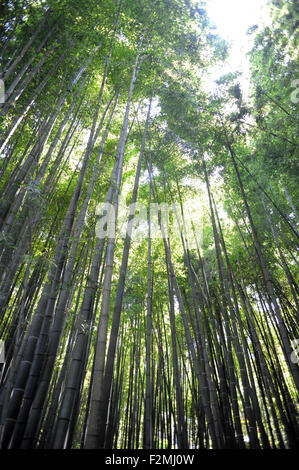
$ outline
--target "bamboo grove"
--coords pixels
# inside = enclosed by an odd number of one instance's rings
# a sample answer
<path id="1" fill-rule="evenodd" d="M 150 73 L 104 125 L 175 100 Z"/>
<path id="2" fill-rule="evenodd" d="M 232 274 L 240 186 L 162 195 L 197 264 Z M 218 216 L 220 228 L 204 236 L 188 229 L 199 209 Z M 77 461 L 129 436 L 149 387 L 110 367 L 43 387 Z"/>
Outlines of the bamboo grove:
<path id="1" fill-rule="evenodd" d="M 1 105 L 0 212 L 0 329 L 6 357 L 1 365 L 0 412 L 1 449 L 79 449 L 124 448 L 167 449 L 257 449 L 294 448 L 299 445 L 298 422 L 298 273 L 298 170 L 296 66 L 298 59 L 298 4 L 294 1 L 269 1 L 272 26 L 253 26 L 248 33 L 254 43 L 250 53 L 251 83 L 249 96 L 243 96 L 238 72 L 221 76 L 214 91 L 209 91 L 209 70 L 226 59 L 229 46 L 214 32 L 203 3 L 185 0 L 10 0 L 1 10 L 1 78 L 5 86 L 5 99 Z M 169 207 L 167 225 L 162 207 Z M 101 227 L 106 236 L 98 236 Z"/>

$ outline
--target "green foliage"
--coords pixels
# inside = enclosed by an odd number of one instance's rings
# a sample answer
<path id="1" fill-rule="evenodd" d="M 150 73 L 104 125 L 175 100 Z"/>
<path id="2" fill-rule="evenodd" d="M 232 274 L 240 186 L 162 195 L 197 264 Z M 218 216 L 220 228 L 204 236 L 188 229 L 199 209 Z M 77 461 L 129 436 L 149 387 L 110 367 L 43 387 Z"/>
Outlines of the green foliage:
<path id="1" fill-rule="evenodd" d="M 11 347 L 9 361 L 18 362 L 29 326 L 38 324 L 42 332 L 36 351 L 30 349 L 33 369 L 48 353 L 56 333 L 59 337 L 53 369 L 49 376 L 49 387 L 39 421 L 37 447 L 50 447 L 55 440 L 64 394 L 76 390 L 65 446 L 79 448 L 84 439 L 85 414 L 89 405 L 89 391 L 93 384 L 93 368 L 104 288 L 108 292 L 106 350 L 110 338 L 125 241 L 117 235 L 109 267 L 109 240 L 105 240 L 101 261 L 96 257 L 99 242 L 96 236 L 97 208 L 117 186 L 111 177 L 116 157 L 123 151 L 124 163 L 117 182 L 126 204 L 130 204 L 149 100 L 154 99 L 145 144 L 137 201 L 145 207 L 148 217 L 150 204 L 156 199 L 158 203 L 176 204 L 180 218 L 183 205 L 193 199 L 200 207 L 192 226 L 194 233 L 186 234 L 183 222 L 175 233 L 176 216 L 170 212 L 170 240 L 153 239 L 149 258 L 147 236 L 131 242 L 120 321 L 109 408 L 115 446 L 141 446 L 146 378 L 145 355 L 150 353 L 152 400 L 154 420 L 155 447 L 178 445 L 178 392 L 177 373 L 183 392 L 183 412 L 191 447 L 243 447 L 267 447 L 265 435 L 271 442 L 270 447 L 295 447 L 295 375 L 283 340 L 299 337 L 295 320 L 298 289 L 298 131 L 297 104 L 291 100 L 298 58 L 298 3 L 291 1 L 272 0 L 272 27 L 252 27 L 248 33 L 255 36 L 251 57 L 251 96 L 243 97 L 239 73 L 226 74 L 217 81 L 217 92 L 210 96 L 203 84 L 207 68 L 227 58 L 227 44 L 211 30 L 203 2 L 171 0 L 138 1 L 88 0 L 8 1 L 0 19 L 3 76 L 8 75 L 6 88 L 16 86 L 1 110 L 0 209 L 1 335 Z M 101 143 L 116 92 L 119 96 L 100 159 Z M 67 386 L 75 362 L 82 364 L 76 388 Z M 95 134 L 109 100 L 113 100 L 96 140 Z M 150 352 L 146 350 L 147 323 L 152 320 Z M 223 427 L 214 439 L 210 420 Z M 110 285 L 104 281 L 112 265 L 113 273 Z M 123 118 L 130 104 L 128 130 Z M 83 335 L 81 357 L 74 357 Z M 134 84 L 131 75 L 138 57 Z M 199 245 L 189 247 L 193 235 Z M 151 273 L 150 293 L 147 283 L 149 268 Z M 59 317 L 61 331 L 53 330 Z M 57 309 L 65 295 L 62 313 Z M 174 326 L 170 316 L 173 300 Z M 279 436 L 283 425 L 285 436 Z M 149 169 L 153 183 L 150 188 Z"/>

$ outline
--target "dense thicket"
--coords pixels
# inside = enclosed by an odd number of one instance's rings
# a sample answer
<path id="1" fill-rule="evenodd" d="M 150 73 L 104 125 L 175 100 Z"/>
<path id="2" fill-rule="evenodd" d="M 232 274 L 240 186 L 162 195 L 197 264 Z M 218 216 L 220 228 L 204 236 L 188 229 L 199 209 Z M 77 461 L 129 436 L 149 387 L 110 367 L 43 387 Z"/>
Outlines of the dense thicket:
<path id="1" fill-rule="evenodd" d="M 244 98 L 237 73 L 221 77 L 213 93 L 205 86 L 210 68 L 227 57 L 227 44 L 213 32 L 203 3 L 186 0 L 85 0 L 10 0 L 1 11 L 1 75 L 6 93 L 1 109 L 0 202 L 0 332 L 5 345 L 5 362 L 1 364 L 0 431 L 2 448 L 264 448 L 293 448 L 298 446 L 298 299 L 298 119 L 297 115 L 298 7 L 296 1 L 270 1 L 272 24 L 249 29 L 254 45 L 250 53 L 251 80 L 249 97 Z"/>

